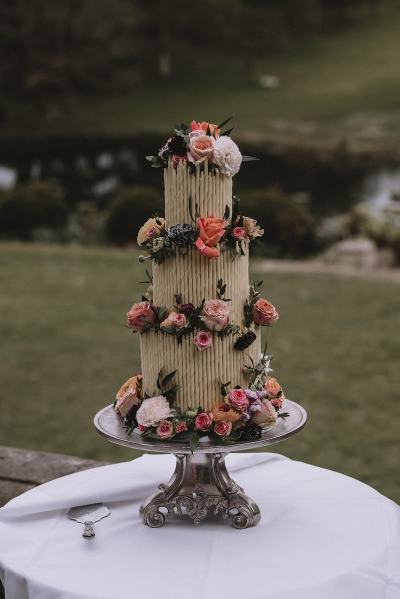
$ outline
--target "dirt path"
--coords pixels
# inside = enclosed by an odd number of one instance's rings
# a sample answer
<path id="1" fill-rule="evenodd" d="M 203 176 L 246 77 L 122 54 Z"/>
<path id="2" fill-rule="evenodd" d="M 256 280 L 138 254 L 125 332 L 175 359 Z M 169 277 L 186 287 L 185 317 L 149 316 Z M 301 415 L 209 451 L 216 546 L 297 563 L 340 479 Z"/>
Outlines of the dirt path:
<path id="1" fill-rule="evenodd" d="M 400 283 L 400 268 L 368 268 L 358 267 L 340 264 L 330 264 L 318 259 L 312 260 L 285 260 L 261 259 L 256 262 L 257 266 L 257 271 L 263 273 L 276 272 L 322 274 L 346 276 L 377 280 L 382 280 Z"/>

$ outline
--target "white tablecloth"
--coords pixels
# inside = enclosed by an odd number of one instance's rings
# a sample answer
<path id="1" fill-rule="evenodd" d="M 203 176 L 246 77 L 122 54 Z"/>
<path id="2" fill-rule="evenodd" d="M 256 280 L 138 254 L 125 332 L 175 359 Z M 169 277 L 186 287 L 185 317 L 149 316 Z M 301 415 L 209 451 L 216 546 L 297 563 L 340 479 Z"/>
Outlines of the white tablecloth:
<path id="1" fill-rule="evenodd" d="M 204 521 L 196 528 L 190 520 L 170 520 L 162 529 L 151 529 L 141 523 L 138 513 L 140 502 L 153 491 L 159 482 L 166 482 L 173 470 L 173 456 L 145 456 L 134 461 L 98 468 L 57 479 L 17 497 L 0 510 L 0 575 L 6 588 L 6 599 L 122 599 L 126 598 L 199 599 L 225 598 L 232 599 L 400 599 L 400 509 L 395 504 L 364 484 L 343 475 L 291 460 L 276 454 L 233 454 L 226 459 L 233 478 L 260 504 L 262 521 L 252 529 L 235 530 L 225 522 L 216 523 Z M 89 541 L 81 537 L 81 525 L 67 519 L 66 512 L 70 506 L 105 501 L 113 513 L 96 525 L 97 536 Z"/>

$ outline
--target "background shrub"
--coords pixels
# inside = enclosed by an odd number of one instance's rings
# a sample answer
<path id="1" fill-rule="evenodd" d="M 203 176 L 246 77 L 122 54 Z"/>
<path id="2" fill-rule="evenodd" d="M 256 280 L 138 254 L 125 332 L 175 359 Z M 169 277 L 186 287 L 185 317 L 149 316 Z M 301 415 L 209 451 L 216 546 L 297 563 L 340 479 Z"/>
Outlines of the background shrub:
<path id="1" fill-rule="evenodd" d="M 158 190 L 154 188 L 145 186 L 136 186 L 122 189 L 110 204 L 106 220 L 106 233 L 107 237 L 112 243 L 120 245 L 136 241 L 137 233 L 139 229 L 146 220 L 155 214 L 162 216 L 164 209 L 164 201 Z"/>
<path id="2" fill-rule="evenodd" d="M 48 229 L 54 231 L 61 231 L 67 224 L 68 212 L 63 193 L 59 187 L 49 182 L 36 182 L 31 184 L 20 185 L 0 195 L 0 236 L 13 239 L 30 240 L 34 238 L 35 229 Z"/>
<path id="3" fill-rule="evenodd" d="M 277 190 L 252 189 L 244 192 L 241 208 L 243 214 L 256 218 L 265 231 L 262 240 L 264 248 L 269 255 L 276 257 L 301 257 L 316 251 L 317 247 L 317 224 L 307 207 L 294 201 L 288 196 Z"/>

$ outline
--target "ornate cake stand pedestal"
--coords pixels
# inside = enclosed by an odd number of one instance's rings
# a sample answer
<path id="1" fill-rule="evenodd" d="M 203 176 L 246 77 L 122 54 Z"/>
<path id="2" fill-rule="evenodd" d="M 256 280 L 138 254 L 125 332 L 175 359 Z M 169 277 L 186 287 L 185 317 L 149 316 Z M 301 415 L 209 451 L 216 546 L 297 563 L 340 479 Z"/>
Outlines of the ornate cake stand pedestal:
<path id="1" fill-rule="evenodd" d="M 200 442 L 199 446 L 192 452 L 189 443 L 153 441 L 144 438 L 138 433 L 129 434 L 125 431 L 121 418 L 116 415 L 111 404 L 97 413 L 94 422 L 97 432 L 106 439 L 113 443 L 146 452 L 165 453 L 173 454 L 177 460 L 175 470 L 168 483 L 159 485 L 159 490 L 144 501 L 140 509 L 140 513 L 144 523 L 151 527 L 162 527 L 167 518 L 188 515 L 197 525 L 208 516 L 221 517 L 231 521 L 232 526 L 239 529 L 254 526 L 259 522 L 261 515 L 257 505 L 229 475 L 225 462 L 227 453 L 261 448 L 284 439 L 300 431 L 306 423 L 307 415 L 304 409 L 294 402 L 286 400 L 284 410 L 290 414 L 285 418 L 279 418 L 277 425 L 263 431 L 261 438 L 256 441 L 243 442 L 230 445 L 218 445 L 207 440 Z"/>

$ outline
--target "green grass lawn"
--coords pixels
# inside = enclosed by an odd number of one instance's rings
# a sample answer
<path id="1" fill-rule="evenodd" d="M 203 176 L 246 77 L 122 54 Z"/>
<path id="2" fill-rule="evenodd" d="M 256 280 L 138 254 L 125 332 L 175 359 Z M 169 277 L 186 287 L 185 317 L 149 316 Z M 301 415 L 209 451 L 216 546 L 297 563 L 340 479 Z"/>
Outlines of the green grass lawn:
<path id="1" fill-rule="evenodd" d="M 0 298 L 1 320 L 0 381 L 0 444 L 74 454 L 85 457 L 113 460 L 130 459 L 130 451 L 109 444 L 97 436 L 92 425 L 93 413 L 113 400 L 116 389 L 125 379 L 139 371 L 138 339 L 122 326 L 127 308 L 140 295 L 142 272 L 134 251 L 14 244 L 2 243 L 0 247 Z M 400 500 L 399 462 L 400 382 L 398 365 L 400 353 L 400 314 L 398 308 L 399 287 L 396 283 L 313 275 L 286 274 L 264 275 L 265 294 L 280 310 L 280 322 L 268 331 L 269 351 L 274 354 L 275 374 L 283 385 L 288 397 L 303 404 L 309 412 L 309 423 L 302 433 L 272 448 L 293 458 L 341 471 L 361 479 L 396 500 Z"/>
<path id="2" fill-rule="evenodd" d="M 205 64 L 201 71 L 195 68 L 191 76 L 182 81 L 143 83 L 115 96 L 102 94 L 83 100 L 70 101 L 62 100 L 51 112 L 49 120 L 45 123 L 28 115 L 26 102 L 21 110 L 10 108 L 11 127 L 25 131 L 33 128 L 67 133 L 126 134 L 142 131 L 163 132 L 176 122 L 193 118 L 219 120 L 234 113 L 238 130 L 264 133 L 274 123 L 281 121 L 317 121 L 326 129 L 336 133 L 338 120 L 384 114 L 395 119 L 400 130 L 399 100 L 400 94 L 400 82 L 397 56 L 400 51 L 400 4 L 392 0 L 385 0 L 378 3 L 376 11 L 356 25 L 328 35 L 302 40 L 281 53 L 261 56 L 245 74 L 242 66 L 231 59 L 228 52 L 224 63 Z M 261 89 L 258 84 L 259 75 L 266 73 L 280 76 L 282 83 L 280 89 L 272 92 Z M 387 134 L 393 134 L 393 122 Z"/>

